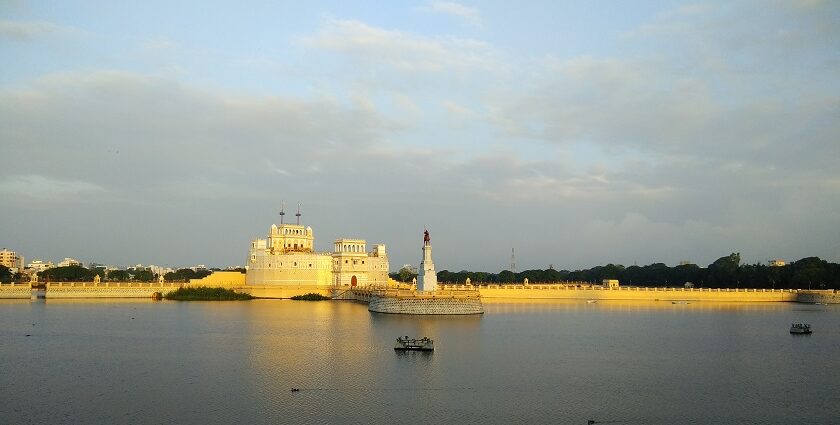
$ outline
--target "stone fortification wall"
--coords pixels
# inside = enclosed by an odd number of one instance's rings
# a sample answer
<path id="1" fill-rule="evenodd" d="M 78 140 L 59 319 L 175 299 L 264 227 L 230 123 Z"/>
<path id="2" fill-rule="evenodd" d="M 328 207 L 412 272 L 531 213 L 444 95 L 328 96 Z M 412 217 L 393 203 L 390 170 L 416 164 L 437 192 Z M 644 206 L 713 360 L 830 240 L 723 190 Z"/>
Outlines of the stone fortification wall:
<path id="1" fill-rule="evenodd" d="M 370 298 L 368 310 L 372 312 L 396 314 L 441 315 L 457 315 L 480 314 L 484 312 L 482 303 L 480 298 L 476 297 L 453 298 L 431 297 L 400 297 L 374 296 Z"/>
<path id="2" fill-rule="evenodd" d="M 387 257 L 375 257 L 371 256 L 366 260 L 369 262 L 368 283 L 370 285 L 386 285 L 390 282 L 389 271 L 389 263 Z"/>
<path id="3" fill-rule="evenodd" d="M 800 301 L 800 291 L 792 289 L 751 289 L 679 288 L 657 288 L 633 287 L 603 288 L 599 286 L 582 287 L 561 285 L 489 285 L 476 287 L 483 299 L 575 299 L 612 300 L 689 301 L 744 302 L 795 302 Z M 462 285 L 448 285 L 443 288 L 455 289 L 466 286 Z"/>
<path id="4" fill-rule="evenodd" d="M 30 299 L 32 294 L 31 290 L 31 286 L 28 284 L 0 284 L 0 299 Z"/>
<path id="5" fill-rule="evenodd" d="M 230 288 L 237 292 L 246 293 L 258 298 L 270 298 L 287 299 L 297 295 L 304 295 L 310 293 L 314 293 L 326 296 L 332 296 L 333 288 L 331 287 L 319 285 L 247 285 L 245 286 Z"/>
<path id="6" fill-rule="evenodd" d="M 218 271 L 199 279 L 191 279 L 188 286 L 193 287 L 198 287 L 202 286 L 207 287 L 218 287 L 229 288 L 245 286 L 246 282 L 246 275 L 237 271 Z"/>
<path id="7" fill-rule="evenodd" d="M 289 285 L 294 286 L 301 285 L 332 286 L 332 258 L 329 254 L 307 253 L 258 256 L 255 261 L 250 263 L 246 276 L 246 285 Z"/>
<path id="8" fill-rule="evenodd" d="M 805 303 L 813 303 L 840 304 L 840 292 L 833 290 L 828 290 L 812 291 L 801 291 L 799 292 L 797 301 Z"/>
<path id="9" fill-rule="evenodd" d="M 87 282 L 57 282 L 55 283 L 47 283 L 45 295 L 47 299 L 52 298 L 151 298 L 154 293 L 166 294 L 168 292 L 176 290 L 183 285 L 179 283 L 149 283 L 127 282 L 103 282 L 99 283 Z"/>

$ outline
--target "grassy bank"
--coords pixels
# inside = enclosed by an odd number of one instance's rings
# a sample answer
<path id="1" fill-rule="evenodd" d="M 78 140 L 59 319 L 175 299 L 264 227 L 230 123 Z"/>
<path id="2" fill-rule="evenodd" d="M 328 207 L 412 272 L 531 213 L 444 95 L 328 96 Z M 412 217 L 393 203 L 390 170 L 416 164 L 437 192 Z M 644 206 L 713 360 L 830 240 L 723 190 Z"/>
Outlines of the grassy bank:
<path id="1" fill-rule="evenodd" d="M 224 301 L 247 300 L 254 299 L 250 294 L 238 293 L 230 289 L 205 287 L 182 287 L 174 291 L 168 293 L 163 297 L 168 300 L 174 300 L 191 301 L 195 300 L 202 301 Z"/>
<path id="2" fill-rule="evenodd" d="M 331 298 L 326 296 L 321 295 L 316 293 L 309 293 L 302 295 L 297 295 L 290 298 L 293 300 L 316 301 L 331 300 Z"/>

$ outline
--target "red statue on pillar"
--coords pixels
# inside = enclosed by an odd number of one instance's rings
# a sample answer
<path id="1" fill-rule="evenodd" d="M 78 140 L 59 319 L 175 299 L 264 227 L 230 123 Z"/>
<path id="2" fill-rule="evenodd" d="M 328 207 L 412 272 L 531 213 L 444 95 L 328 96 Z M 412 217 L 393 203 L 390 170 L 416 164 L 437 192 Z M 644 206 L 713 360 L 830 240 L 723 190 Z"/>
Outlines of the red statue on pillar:
<path id="1" fill-rule="evenodd" d="M 429 245 L 430 241 L 430 238 L 428 230 L 424 230 L 424 245 Z"/>

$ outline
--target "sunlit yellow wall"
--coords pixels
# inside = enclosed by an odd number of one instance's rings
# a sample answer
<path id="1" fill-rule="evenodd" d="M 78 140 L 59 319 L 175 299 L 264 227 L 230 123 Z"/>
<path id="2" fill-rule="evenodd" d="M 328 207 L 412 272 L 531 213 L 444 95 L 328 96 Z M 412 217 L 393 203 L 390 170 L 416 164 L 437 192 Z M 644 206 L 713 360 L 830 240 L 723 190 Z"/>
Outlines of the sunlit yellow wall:
<path id="1" fill-rule="evenodd" d="M 29 299 L 31 296 L 31 288 L 29 284 L 0 284 L 0 299 Z"/>
<path id="2" fill-rule="evenodd" d="M 297 295 L 304 295 L 310 293 L 316 293 L 325 296 L 332 296 L 332 289 L 323 286 L 305 285 L 285 285 L 281 286 L 275 285 L 255 285 L 251 286 L 245 286 L 234 288 L 235 292 L 247 293 L 253 296 L 261 298 L 290 298 Z"/>
<path id="3" fill-rule="evenodd" d="M 223 287 L 227 288 L 232 287 L 244 286 L 246 282 L 246 275 L 242 273 L 234 271 L 217 271 L 201 279 L 190 279 L 189 286 L 195 287 L 199 286 L 212 287 Z"/>
<path id="4" fill-rule="evenodd" d="M 680 288 L 632 288 L 610 289 L 568 289 L 555 285 L 537 285 L 528 287 L 518 286 L 494 286 L 480 287 L 479 291 L 483 299 L 501 298 L 516 299 L 582 299 L 605 300 L 652 300 L 675 301 L 722 301 L 745 302 L 790 302 L 797 301 L 799 294 L 795 291 L 769 290 L 721 289 L 723 290 L 696 289 L 692 290 Z"/>

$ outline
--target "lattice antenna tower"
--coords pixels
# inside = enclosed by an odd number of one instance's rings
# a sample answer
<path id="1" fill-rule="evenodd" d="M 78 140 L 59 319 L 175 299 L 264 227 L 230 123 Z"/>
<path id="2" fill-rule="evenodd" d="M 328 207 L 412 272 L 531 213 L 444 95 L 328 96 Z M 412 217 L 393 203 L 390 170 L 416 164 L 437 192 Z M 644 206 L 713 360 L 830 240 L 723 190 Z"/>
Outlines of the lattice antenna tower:
<path id="1" fill-rule="evenodd" d="M 512 273 L 516 274 L 516 267 L 515 252 L 513 247 L 511 250 L 511 269 Z"/>
<path id="2" fill-rule="evenodd" d="M 285 208 L 285 202 L 283 201 L 281 201 L 281 210 L 279 213 L 281 220 L 281 225 L 284 224 Z"/>

